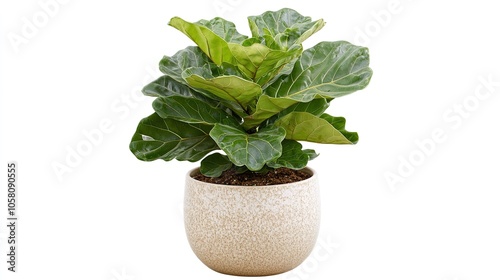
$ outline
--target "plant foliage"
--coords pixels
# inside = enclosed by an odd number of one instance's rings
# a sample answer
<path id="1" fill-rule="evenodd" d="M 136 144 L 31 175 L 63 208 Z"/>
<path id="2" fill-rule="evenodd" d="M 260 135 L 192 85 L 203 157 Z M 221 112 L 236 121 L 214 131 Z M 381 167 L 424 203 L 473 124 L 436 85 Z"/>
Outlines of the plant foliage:
<path id="1" fill-rule="evenodd" d="M 326 24 L 322 19 L 314 21 L 291 9 L 286 8 L 275 12 L 269 11 L 261 15 L 248 17 L 252 37 L 240 34 L 233 23 L 219 17 L 192 23 L 177 17 L 172 18 L 169 24 L 190 38 L 198 46 L 191 46 L 179 51 L 170 57 L 166 56 L 160 61 L 160 71 L 165 74 L 143 88 L 144 95 L 156 97 L 153 103 L 155 113 L 141 120 L 130 144 L 130 149 L 139 160 L 149 161 L 160 159 L 169 161 L 174 159 L 193 162 L 201 160 L 201 171 L 205 176 L 217 177 L 230 168 L 262 172 L 270 169 L 283 167 L 302 170 L 317 154 L 312 150 L 303 150 L 299 141 L 333 144 L 355 144 L 358 140 L 358 134 L 345 130 L 345 118 L 328 115 L 325 111 L 332 100 L 367 87 L 373 72 L 369 67 L 369 54 L 367 48 L 353 45 L 346 41 L 322 42 L 304 51 L 302 43 Z M 222 150 L 223 154 L 212 151 Z"/>

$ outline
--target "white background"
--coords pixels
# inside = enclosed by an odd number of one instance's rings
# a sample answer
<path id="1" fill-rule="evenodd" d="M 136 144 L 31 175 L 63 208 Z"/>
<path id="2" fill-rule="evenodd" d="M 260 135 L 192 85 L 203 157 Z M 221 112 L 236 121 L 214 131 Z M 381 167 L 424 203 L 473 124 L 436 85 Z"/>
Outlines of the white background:
<path id="1" fill-rule="evenodd" d="M 328 113 L 346 117 L 348 130 L 359 132 L 360 142 L 353 146 L 304 145 L 322 154 L 309 165 L 319 171 L 322 194 L 322 227 L 316 252 L 297 270 L 267 279 L 500 280 L 500 135 L 498 131 L 500 116 L 500 50 L 498 8 L 490 1 L 371 0 L 361 1 L 252 1 L 230 0 L 166 1 L 93 1 L 67 0 L 52 7 L 49 17 L 41 6 L 50 0 L 0 1 L 1 169 L 1 279 L 94 279 L 117 280 L 184 279 L 236 279 L 211 271 L 195 258 L 185 238 L 182 217 L 183 182 L 185 173 L 198 164 L 181 162 L 140 162 L 128 151 L 128 144 L 139 120 L 152 112 L 151 99 L 138 95 L 142 86 L 160 75 L 156 65 L 163 55 L 171 55 L 192 43 L 179 32 L 166 24 L 171 17 L 179 16 L 191 21 L 221 16 L 236 23 L 240 33 L 249 34 L 246 17 L 287 6 L 315 19 L 324 18 L 328 24 L 305 43 L 306 49 L 321 41 L 346 40 L 369 47 L 374 74 L 370 85 L 364 90 L 334 101 Z M 6 271 L 6 229 L 5 225 L 6 163 L 10 160 L 18 161 L 19 191 L 18 273 Z M 110 125 L 78 162 L 74 157 L 68 167 L 67 157 L 86 141 L 85 132 L 96 132 L 102 121 Z M 495 81 L 489 92 L 481 83 L 481 79 Z M 59 179 L 53 166 L 67 166 Z M 439 143 L 426 141 L 440 131 Z M 35 30 L 27 28 L 28 22 L 36 23 Z M 415 141 L 424 143 L 425 154 Z M 458 112 L 465 102 L 463 116 Z M 385 177 L 392 176 L 392 185 Z"/>

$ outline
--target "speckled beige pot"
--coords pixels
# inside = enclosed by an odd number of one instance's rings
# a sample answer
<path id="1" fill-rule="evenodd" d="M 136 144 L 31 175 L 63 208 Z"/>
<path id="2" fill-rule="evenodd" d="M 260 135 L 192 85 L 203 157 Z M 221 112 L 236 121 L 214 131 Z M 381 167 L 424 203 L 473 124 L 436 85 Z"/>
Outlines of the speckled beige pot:
<path id="1" fill-rule="evenodd" d="M 184 204 L 185 226 L 188 239 L 192 249 L 198 258 L 206 265 L 216 271 L 226 274 L 245 276 L 262 276 L 283 273 L 296 267 L 304 261 L 313 249 L 317 238 L 320 220 L 320 206 L 319 187 L 317 177 L 313 170 L 307 169 L 313 176 L 306 180 L 290 184 L 266 186 L 231 186 L 206 183 L 195 180 L 190 175 L 198 171 L 195 169 L 188 173 L 186 180 L 185 199 Z"/>

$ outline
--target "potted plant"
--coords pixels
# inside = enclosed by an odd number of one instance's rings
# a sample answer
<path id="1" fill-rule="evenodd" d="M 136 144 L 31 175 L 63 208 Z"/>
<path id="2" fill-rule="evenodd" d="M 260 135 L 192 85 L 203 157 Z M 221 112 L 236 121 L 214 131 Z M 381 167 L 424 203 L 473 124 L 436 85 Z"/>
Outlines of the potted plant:
<path id="1" fill-rule="evenodd" d="M 333 144 L 355 144 L 358 140 L 357 133 L 345 130 L 345 118 L 332 116 L 324 112 L 332 100 L 366 87 L 372 75 L 367 48 L 356 46 L 344 41 L 322 42 L 304 51 L 302 42 L 321 29 L 325 23 L 322 19 L 314 21 L 287 7 L 278 11 L 269 11 L 257 16 L 248 17 L 252 37 L 240 34 L 233 23 L 218 17 L 192 23 L 177 17 L 172 18 L 169 24 L 189 37 L 198 46 L 190 46 L 160 60 L 161 77 L 144 87 L 143 94 L 157 98 L 153 102 L 154 113 L 140 121 L 129 147 L 138 159 L 145 161 L 159 160 L 201 161 L 200 167 L 187 172 L 184 212 L 187 237 L 194 252 L 202 262 L 214 270 L 227 274 L 253 276 L 270 275 L 285 272 L 299 265 L 313 249 L 319 229 L 320 203 L 317 176 L 306 164 L 318 155 L 314 150 L 303 149 L 300 141 Z"/>

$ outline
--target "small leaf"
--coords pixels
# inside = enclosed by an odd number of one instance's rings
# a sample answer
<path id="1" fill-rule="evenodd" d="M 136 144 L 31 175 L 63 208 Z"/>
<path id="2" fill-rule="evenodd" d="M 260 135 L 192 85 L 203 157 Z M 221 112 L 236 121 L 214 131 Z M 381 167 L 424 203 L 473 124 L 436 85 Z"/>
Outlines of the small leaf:
<path id="1" fill-rule="evenodd" d="M 306 149 L 302 151 L 307 154 L 309 158 L 309 160 L 312 160 L 319 156 L 319 154 L 314 151 L 316 150 L 310 149 Z"/>
<path id="2" fill-rule="evenodd" d="M 310 17 L 303 16 L 294 10 L 287 8 L 276 11 L 269 11 L 257 16 L 252 16 L 248 17 L 250 27 L 253 37 L 267 37 L 268 44 L 276 43 L 283 47 L 288 48 L 296 44 L 300 44 L 305 40 L 318 31 L 326 24 L 322 19 L 313 22 Z"/>
<path id="3" fill-rule="evenodd" d="M 227 155 L 232 162 L 237 166 L 245 166 L 252 171 L 257 171 L 263 168 L 265 164 L 281 156 L 282 148 L 281 143 L 285 136 L 285 129 L 277 127 L 270 127 L 262 129 L 257 132 L 252 134 L 248 134 L 244 131 L 233 127 L 221 124 L 216 124 L 209 134 L 217 144 Z"/>
<path id="4" fill-rule="evenodd" d="M 266 165 L 264 165 L 260 170 L 254 171 L 252 172 L 259 174 L 266 174 L 274 169 L 272 168 L 271 168 Z"/>
<path id="5" fill-rule="evenodd" d="M 240 71 L 249 79 L 251 79 L 261 86 L 263 86 L 271 80 L 290 62 L 299 56 L 302 51 L 302 46 L 297 45 L 287 50 L 273 50 L 266 46 L 259 43 L 255 43 L 249 46 L 246 46 L 238 44 L 230 44 L 228 45 L 234 57 L 235 63 Z"/>
<path id="6" fill-rule="evenodd" d="M 355 144 L 358 140 L 358 135 L 354 132 L 349 132 L 345 130 L 345 119 L 341 117 L 334 117 L 324 114 L 320 117 L 318 117 L 306 112 L 293 112 L 275 121 L 275 125 L 283 127 L 286 131 L 286 139 L 291 139 L 299 141 L 305 141 L 329 144 Z"/>
<path id="7" fill-rule="evenodd" d="M 249 171 L 249 169 L 245 166 L 237 166 L 233 165 L 233 169 L 236 174 L 242 174 Z"/>
<path id="8" fill-rule="evenodd" d="M 218 153 L 214 153 L 204 158 L 201 162 L 200 168 L 200 172 L 204 175 L 208 177 L 219 177 L 225 171 L 230 169 L 233 165 L 231 161 L 229 160 L 227 156 L 222 155 Z"/>
<path id="9" fill-rule="evenodd" d="M 155 113 L 140 121 L 140 122 L 130 144 L 130 149 L 138 159 L 145 161 L 150 161 L 158 159 L 162 159 L 168 161 L 175 159 L 179 160 L 198 161 L 211 151 L 218 149 L 217 145 L 208 134 L 212 126 L 197 124 L 190 124 L 181 122 L 171 119 L 163 119 Z"/>
<path id="10" fill-rule="evenodd" d="M 289 140 L 285 139 L 282 143 L 282 155 L 277 159 L 273 161 L 267 163 L 267 167 L 268 166 L 274 169 L 283 167 L 298 170 L 302 169 L 307 166 L 307 164 L 310 158 L 308 153 L 302 151 L 302 145 L 298 142 L 294 140 Z"/>
<path id="11" fill-rule="evenodd" d="M 169 97 L 165 97 L 157 98 L 153 103 L 153 107 L 159 116 L 165 119 L 171 118 L 180 121 L 188 123 L 193 123 L 209 125 L 213 126 L 217 123 L 227 124 L 235 127 L 239 127 L 239 122 L 232 116 L 228 114 L 222 109 L 215 108 L 203 101 L 195 98 L 182 96 L 171 96 Z"/>

